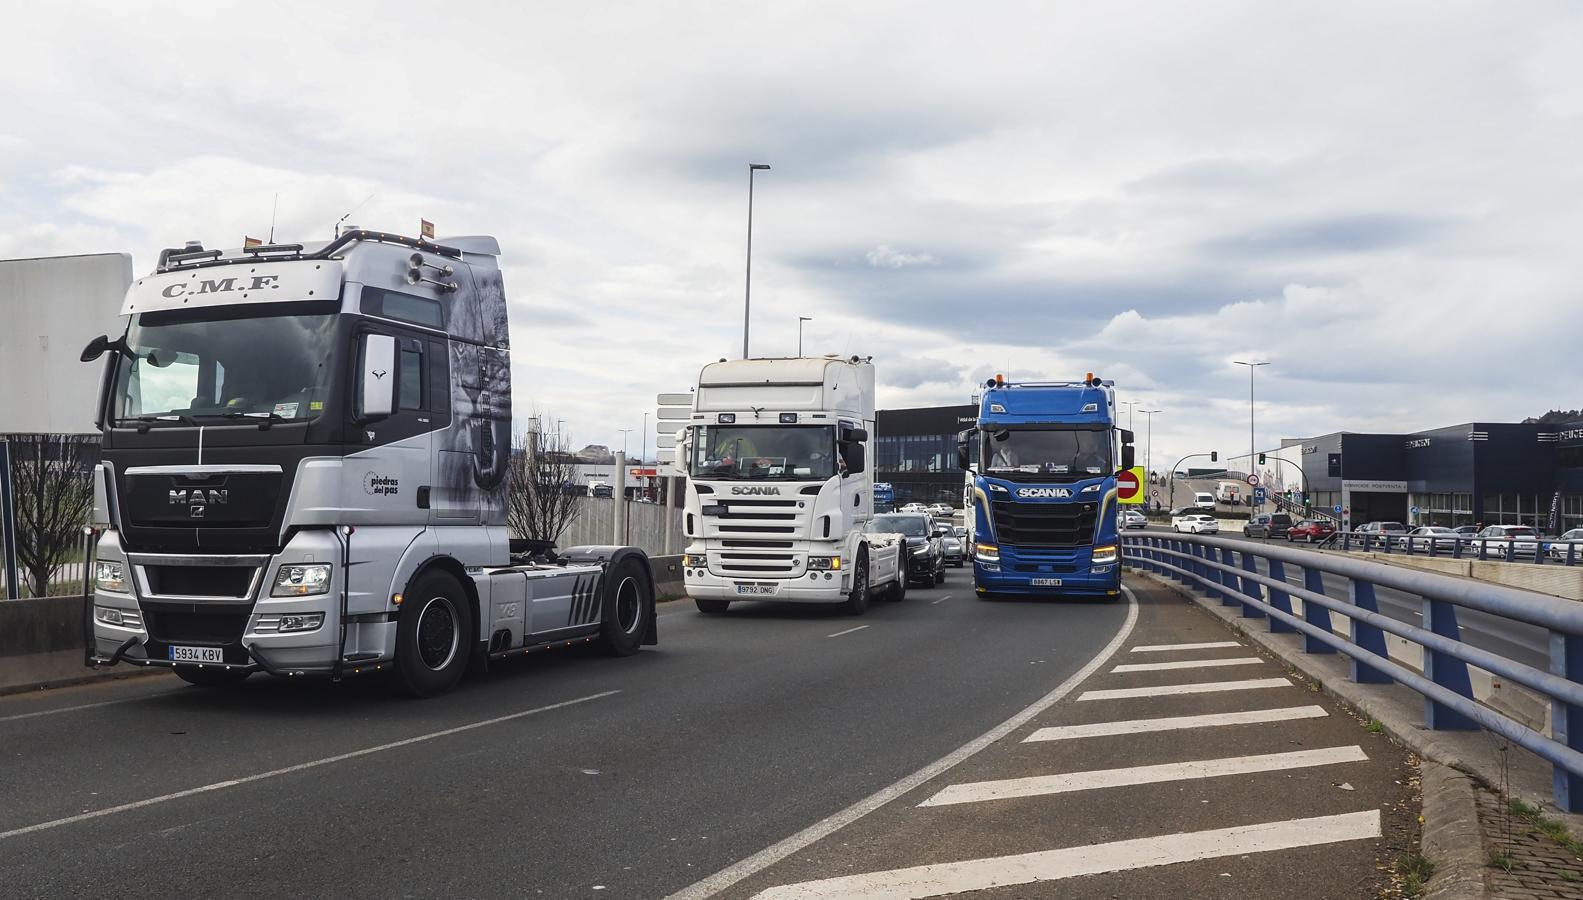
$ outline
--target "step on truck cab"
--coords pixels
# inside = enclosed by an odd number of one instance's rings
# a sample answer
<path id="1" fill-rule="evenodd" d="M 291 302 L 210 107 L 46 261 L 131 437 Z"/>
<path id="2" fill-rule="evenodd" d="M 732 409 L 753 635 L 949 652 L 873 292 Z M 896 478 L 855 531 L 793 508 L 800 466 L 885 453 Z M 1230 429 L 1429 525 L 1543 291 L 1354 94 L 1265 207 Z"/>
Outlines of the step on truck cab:
<path id="1" fill-rule="evenodd" d="M 905 591 L 905 540 L 901 535 L 868 533 L 865 528 L 873 513 L 873 480 L 869 449 L 874 422 L 874 370 L 870 360 L 833 357 L 723 360 L 701 369 L 689 426 L 681 431 L 678 456 L 688 470 L 683 527 L 688 544 L 683 562 L 685 586 L 703 613 L 724 612 L 732 601 L 757 600 L 844 605 L 847 612 L 861 615 L 875 592 L 899 598 Z"/>
<path id="2" fill-rule="evenodd" d="M 257 671 L 294 678 L 390 672 L 408 693 L 428 696 L 451 688 L 466 668 L 483 669 L 491 659 L 571 642 L 595 642 L 623 656 L 656 641 L 650 568 L 642 552 L 627 547 L 537 548 L 537 557 L 515 554 L 505 525 L 512 449 L 509 332 L 497 242 L 490 237 L 459 237 L 437 242 L 354 229 L 323 245 L 277 244 L 223 252 L 195 244 L 161 253 L 156 271 L 131 285 L 122 312 L 129 320 L 122 336 L 96 338 L 83 353 L 85 363 L 108 353 L 98 415 L 103 451 L 94 478 L 95 553 L 87 663 L 166 666 L 191 683 L 227 686 Z"/>
<path id="3" fill-rule="evenodd" d="M 970 469 L 971 449 L 976 446 L 978 463 L 967 474 L 970 505 L 967 510 L 974 547 L 974 588 L 981 597 L 999 594 L 1118 596 L 1120 587 L 1116 473 L 1133 465 L 1132 433 L 1116 426 L 1113 383 L 1089 375 L 1081 382 L 1007 382 L 999 375 L 985 383 L 976 425 L 959 436 L 958 455 L 963 469 Z"/>

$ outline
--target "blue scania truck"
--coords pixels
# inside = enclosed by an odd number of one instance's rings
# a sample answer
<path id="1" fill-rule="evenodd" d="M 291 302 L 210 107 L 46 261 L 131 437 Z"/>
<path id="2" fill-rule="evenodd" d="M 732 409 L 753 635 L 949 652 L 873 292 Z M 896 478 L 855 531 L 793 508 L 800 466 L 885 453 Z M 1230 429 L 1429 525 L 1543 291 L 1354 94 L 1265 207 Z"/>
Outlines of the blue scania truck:
<path id="1" fill-rule="evenodd" d="M 1117 474 L 1133 466 L 1133 433 L 1117 426 L 1114 385 L 1090 374 L 1081 382 L 1007 382 L 999 374 L 983 386 L 976 425 L 959 435 L 958 454 L 968 479 L 966 516 L 973 548 L 975 590 L 982 599 L 1001 594 L 1048 596 L 1120 596 Z"/>

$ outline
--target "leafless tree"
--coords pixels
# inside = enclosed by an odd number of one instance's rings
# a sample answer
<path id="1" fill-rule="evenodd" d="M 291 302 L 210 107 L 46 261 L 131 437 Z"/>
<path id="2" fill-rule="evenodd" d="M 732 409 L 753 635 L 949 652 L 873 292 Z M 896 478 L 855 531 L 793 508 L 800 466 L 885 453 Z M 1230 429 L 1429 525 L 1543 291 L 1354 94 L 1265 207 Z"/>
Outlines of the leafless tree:
<path id="1" fill-rule="evenodd" d="M 91 463 L 95 439 L 75 434 L 12 435 L 6 439 L 10 446 L 17 540 L 18 565 L 23 569 L 32 597 L 46 597 L 51 574 L 82 545 L 82 527 L 87 521 L 92 500 Z"/>
<path id="2" fill-rule="evenodd" d="M 528 420 L 528 430 L 514 434 L 510 468 L 510 488 L 507 519 L 510 531 L 515 535 L 532 540 L 552 543 L 558 539 L 578 510 L 580 487 L 576 480 L 575 459 L 569 451 L 565 434 L 545 431 L 546 417 L 534 416 Z"/>

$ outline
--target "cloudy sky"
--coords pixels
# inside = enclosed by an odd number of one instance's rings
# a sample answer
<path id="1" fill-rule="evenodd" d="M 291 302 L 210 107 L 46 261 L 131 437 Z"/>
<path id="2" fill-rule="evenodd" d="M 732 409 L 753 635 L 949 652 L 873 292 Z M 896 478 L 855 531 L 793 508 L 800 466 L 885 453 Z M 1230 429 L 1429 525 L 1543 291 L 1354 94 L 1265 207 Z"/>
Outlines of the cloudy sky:
<path id="1" fill-rule="evenodd" d="M 747 162 L 770 162 L 755 191 L 752 352 L 793 354 L 798 315 L 808 316 L 806 350 L 873 355 L 885 408 L 964 401 L 982 377 L 1078 378 L 1091 369 L 1116 380 L 1120 394 L 1154 409 L 1154 462 L 1207 448 L 1247 448 L 1247 373 L 1230 360 L 1259 357 L 1259 444 L 1337 429 L 1394 430 L 1513 418 L 1583 405 L 1576 349 L 1583 318 L 1583 6 L 1569 3 L 625 3 L 453 3 L 33 4 L 11 11 L 0 69 L 7 114 L 0 122 L 0 257 L 126 250 L 146 272 L 159 248 L 195 238 L 226 247 L 266 233 L 278 193 L 277 239 L 327 240 L 337 219 L 414 234 L 421 216 L 447 234 L 493 233 L 501 240 L 512 307 L 516 405 L 562 418 L 577 441 L 620 445 L 659 391 L 686 390 L 703 362 L 740 353 Z"/>

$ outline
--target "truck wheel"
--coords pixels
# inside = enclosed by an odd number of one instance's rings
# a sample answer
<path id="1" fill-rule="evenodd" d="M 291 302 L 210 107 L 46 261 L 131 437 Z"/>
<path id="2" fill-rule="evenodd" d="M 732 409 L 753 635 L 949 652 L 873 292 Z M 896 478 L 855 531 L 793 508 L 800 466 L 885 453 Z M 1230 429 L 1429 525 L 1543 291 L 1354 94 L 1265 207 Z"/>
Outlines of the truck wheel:
<path id="1" fill-rule="evenodd" d="M 853 579 L 853 586 L 842 608 L 846 614 L 856 616 L 864 615 L 869 605 L 870 599 L 870 591 L 867 554 L 859 556 Z"/>
<path id="2" fill-rule="evenodd" d="M 887 594 L 888 599 L 893 602 L 900 602 L 905 600 L 908 587 L 908 580 L 905 573 L 907 560 L 904 554 L 901 559 L 902 569 L 897 573 L 897 577 L 888 589 Z"/>
<path id="3" fill-rule="evenodd" d="M 224 688 L 238 686 L 251 675 L 250 670 L 238 669 L 175 667 L 175 674 L 184 681 L 197 686 L 212 688 Z"/>
<path id="4" fill-rule="evenodd" d="M 933 584 L 937 586 L 943 584 L 946 579 L 945 566 L 943 556 L 938 567 L 935 571 L 933 579 Z"/>
<path id="5" fill-rule="evenodd" d="M 466 595 L 461 585 L 450 575 L 437 571 L 424 574 L 407 592 L 398 619 L 397 641 L 394 667 L 397 684 L 404 693 L 414 697 L 432 697 L 446 692 L 456 685 L 468 664 L 472 642 L 473 629 Z"/>
<path id="6" fill-rule="evenodd" d="M 604 653 L 613 656 L 629 656 L 639 651 L 652 607 L 652 602 L 644 572 L 638 560 L 628 558 L 606 576 L 602 608 L 599 646 Z"/>
<path id="7" fill-rule="evenodd" d="M 730 605 L 731 601 L 727 600 L 715 599 L 695 598 L 695 603 L 700 613 L 713 615 L 726 613 Z"/>

